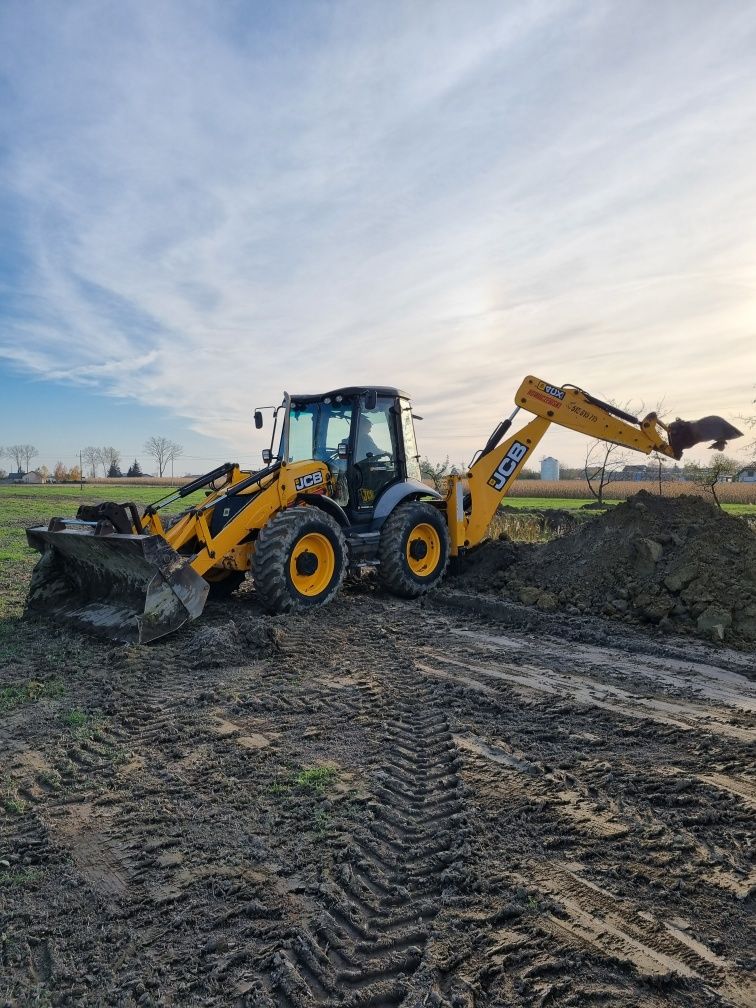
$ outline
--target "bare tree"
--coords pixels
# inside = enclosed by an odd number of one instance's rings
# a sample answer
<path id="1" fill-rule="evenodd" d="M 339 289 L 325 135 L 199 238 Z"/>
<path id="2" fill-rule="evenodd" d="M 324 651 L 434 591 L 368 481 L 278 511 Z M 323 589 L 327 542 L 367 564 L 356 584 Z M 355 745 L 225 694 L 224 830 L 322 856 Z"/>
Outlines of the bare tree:
<path id="1" fill-rule="evenodd" d="M 606 489 L 612 482 L 616 482 L 622 478 L 624 468 L 628 463 L 629 456 L 623 446 L 612 443 L 597 440 L 590 443 L 587 448 L 584 466 L 584 474 L 591 493 L 599 505 L 604 504 L 604 494 Z"/>
<path id="2" fill-rule="evenodd" d="M 108 476 L 111 469 L 118 469 L 120 466 L 120 452 L 112 446 L 107 446 L 96 449 L 97 457 L 97 461 L 102 467 L 104 476 Z"/>
<path id="3" fill-rule="evenodd" d="M 83 449 L 81 454 L 83 462 L 90 467 L 90 476 L 96 477 L 97 473 L 97 466 L 100 462 L 100 449 L 90 446 Z"/>
<path id="4" fill-rule="evenodd" d="M 171 464 L 171 475 L 173 478 L 173 465 L 176 459 L 183 455 L 184 450 L 182 446 L 175 442 L 172 442 L 167 462 Z"/>
<path id="5" fill-rule="evenodd" d="M 26 443 L 23 448 L 25 468 L 28 473 L 31 463 L 31 459 L 39 454 L 35 446 Z"/>
<path id="6" fill-rule="evenodd" d="M 717 494 L 716 488 L 718 484 L 725 481 L 724 477 L 732 477 L 741 469 L 740 464 L 722 453 L 716 453 L 708 466 L 701 467 L 697 466 L 691 469 L 693 481 L 710 491 L 718 508 L 722 507 Z"/>
<path id="7" fill-rule="evenodd" d="M 419 462 L 420 470 L 422 477 L 427 480 L 431 481 L 436 490 L 441 490 L 444 482 L 450 471 L 450 461 L 448 455 L 444 462 L 439 464 L 433 463 L 426 457 L 421 458 Z"/>
<path id="8" fill-rule="evenodd" d="M 6 451 L 15 462 L 17 472 L 28 472 L 31 459 L 38 454 L 37 448 L 30 444 L 15 444 L 7 447 Z"/>
<path id="9" fill-rule="evenodd" d="M 57 482 L 61 483 L 66 481 L 69 477 L 69 473 L 64 464 L 60 461 L 58 461 L 55 466 L 54 471 L 54 477 Z"/>
<path id="10" fill-rule="evenodd" d="M 19 445 L 11 445 L 6 448 L 6 454 L 14 461 L 15 467 L 15 472 L 20 472 L 23 460 L 23 446 Z"/>
<path id="11" fill-rule="evenodd" d="M 163 436 L 153 436 L 146 441 L 144 447 L 144 451 L 152 457 L 153 457 L 158 468 L 158 475 L 162 477 L 167 467 L 177 458 L 183 454 L 183 447 L 175 442 Z"/>

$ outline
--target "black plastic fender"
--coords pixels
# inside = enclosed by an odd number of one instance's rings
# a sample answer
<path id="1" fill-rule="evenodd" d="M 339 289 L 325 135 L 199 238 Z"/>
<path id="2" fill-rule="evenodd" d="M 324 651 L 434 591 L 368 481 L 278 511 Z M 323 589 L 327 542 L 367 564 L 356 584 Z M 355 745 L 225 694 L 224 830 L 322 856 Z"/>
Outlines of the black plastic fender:
<path id="1" fill-rule="evenodd" d="M 442 500 L 444 496 L 436 490 L 417 480 L 407 480 L 402 482 L 390 485 L 379 498 L 375 506 L 373 518 L 370 527 L 370 531 L 378 531 L 395 508 L 405 500 L 427 498 Z"/>
<path id="2" fill-rule="evenodd" d="M 312 494 L 302 493 L 297 496 L 297 502 L 301 502 L 319 508 L 328 514 L 338 522 L 340 526 L 347 528 L 350 524 L 349 518 L 344 510 L 337 502 L 330 498 L 320 494 Z"/>

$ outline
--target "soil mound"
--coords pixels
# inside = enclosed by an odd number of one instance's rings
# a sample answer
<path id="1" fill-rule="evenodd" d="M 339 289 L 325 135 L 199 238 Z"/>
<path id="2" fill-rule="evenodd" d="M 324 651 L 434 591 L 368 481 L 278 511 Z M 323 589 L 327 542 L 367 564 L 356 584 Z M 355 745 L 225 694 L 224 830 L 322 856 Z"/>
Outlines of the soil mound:
<path id="1" fill-rule="evenodd" d="M 693 633 L 711 639 L 751 646 L 756 643 L 756 536 L 742 519 L 728 515 L 698 497 L 661 498 L 643 491 L 570 534 L 527 552 L 503 572 L 507 591 L 523 602 L 548 611 L 564 607 L 569 611 L 597 613 L 655 624 L 668 631 Z M 487 570 L 478 587 L 494 586 Z"/>
<path id="2" fill-rule="evenodd" d="M 452 569 L 453 587 L 471 591 L 489 591 L 503 588 L 507 582 L 507 572 L 510 567 L 522 559 L 530 548 L 529 544 L 512 542 L 505 534 L 496 539 L 486 541 L 465 557 L 456 569 Z"/>
<path id="3" fill-rule="evenodd" d="M 283 630 L 272 621 L 260 620 L 235 621 L 230 620 L 220 625 L 200 625 L 192 633 L 184 648 L 184 658 L 191 666 L 224 667 L 249 661 L 274 656 L 280 652 L 284 636 Z"/>

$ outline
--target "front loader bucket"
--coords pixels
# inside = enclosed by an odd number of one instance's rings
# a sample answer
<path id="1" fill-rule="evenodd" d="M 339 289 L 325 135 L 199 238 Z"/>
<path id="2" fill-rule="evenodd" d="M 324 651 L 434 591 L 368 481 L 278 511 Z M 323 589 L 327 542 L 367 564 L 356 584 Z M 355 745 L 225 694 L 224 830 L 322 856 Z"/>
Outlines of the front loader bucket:
<path id="1" fill-rule="evenodd" d="M 32 574 L 26 608 L 95 635 L 128 643 L 146 643 L 175 631 L 186 622 L 197 618 L 203 610 L 209 589 L 207 582 L 191 568 L 187 560 L 174 551 L 161 536 L 124 534 L 97 535 L 91 526 L 83 525 L 50 532 L 45 526 L 27 529 L 28 543 L 42 554 Z"/>

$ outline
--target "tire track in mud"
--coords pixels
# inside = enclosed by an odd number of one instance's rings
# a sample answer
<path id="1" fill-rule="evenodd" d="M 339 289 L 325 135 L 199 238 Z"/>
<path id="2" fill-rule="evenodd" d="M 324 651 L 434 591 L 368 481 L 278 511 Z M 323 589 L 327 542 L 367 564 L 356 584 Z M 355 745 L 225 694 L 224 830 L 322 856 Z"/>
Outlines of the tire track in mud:
<path id="1" fill-rule="evenodd" d="M 350 836 L 351 851 L 323 888 L 321 906 L 312 910 L 312 919 L 275 958 L 275 967 L 270 980 L 272 1003 L 283 1008 L 302 1008 L 306 1005 L 401 1005 L 412 990 L 414 976 L 420 969 L 434 918 L 440 912 L 442 890 L 453 885 L 465 853 L 467 833 L 463 789 L 457 773 L 459 762 L 448 720 L 435 706 L 427 691 L 421 691 L 412 702 L 400 701 L 387 714 L 379 755 L 370 769 L 371 786 L 370 820 Z M 434 989 L 434 1005 L 447 1004 L 439 989 Z M 423 977 L 427 997 L 431 996 L 434 980 Z"/>
<path id="2" fill-rule="evenodd" d="M 563 1003 L 656 1004 L 658 989 L 691 1005 L 712 1002 L 742 1007 L 753 1003 L 756 991 L 745 977 L 739 939 L 727 943 L 735 954 L 729 959 L 720 940 L 708 947 L 694 912 L 697 905 L 726 932 L 733 907 L 753 891 L 753 873 L 749 874 L 747 833 L 753 790 L 745 778 L 754 688 L 743 676 L 712 665 L 657 657 L 626 659 L 618 677 L 627 679 L 632 662 L 640 663 L 647 681 L 640 684 L 641 700 L 659 691 L 663 718 L 634 716 L 626 707 L 632 698 L 625 684 L 621 704 L 594 711 L 616 686 L 609 668 L 594 705 L 583 696 L 586 681 L 598 673 L 586 646 L 579 657 L 589 671 L 571 674 L 572 649 L 538 648 L 538 658 L 554 657 L 554 670 L 533 665 L 533 642 L 455 626 L 449 633 L 469 643 L 462 654 L 437 639 L 417 651 L 417 668 L 445 692 L 452 709 L 455 740 L 464 758 L 463 777 L 479 810 L 502 809 L 504 829 L 521 831 L 518 844 L 499 844 L 500 891 L 530 890 L 536 903 L 547 898 L 534 933 L 520 921 L 504 931 L 501 947 L 488 948 L 487 959 L 510 963 L 516 979 L 503 1001 L 517 1004 Z M 582 948 L 596 957 L 592 970 L 565 969 L 559 963 Z M 589 977 L 601 975 L 602 963 L 615 963 L 614 974 L 592 988 Z M 714 758 L 738 773 L 701 772 Z M 685 723 L 666 722 L 673 705 L 682 710 Z M 539 950 L 538 933 L 550 935 L 554 945 Z M 535 958 L 532 966 L 520 967 L 522 949 Z M 645 738 L 654 722 L 659 725 L 648 748 Z M 477 867 L 483 876 L 492 867 L 487 858 Z M 651 681 L 657 663 L 663 672 L 658 683 Z M 698 703 L 710 700 L 715 716 Z M 622 974 L 635 980 L 622 989 Z M 601 760 L 605 750 L 612 752 L 611 762 Z"/>
<path id="3" fill-rule="evenodd" d="M 738 976 L 733 964 L 686 933 L 687 923 L 660 919 L 636 901 L 623 899 L 590 881 L 569 865 L 551 863 L 547 866 L 529 863 L 525 877 L 530 885 L 536 885 L 553 897 L 557 907 L 547 915 L 547 928 L 552 928 L 556 936 L 566 936 L 593 947 L 605 955 L 626 963 L 642 978 L 654 983 L 674 977 L 695 982 L 701 990 L 736 1008 L 750 1008 L 756 996 L 756 983 Z"/>
<path id="4" fill-rule="evenodd" d="M 360 598 L 338 603 L 314 619 L 291 619 L 269 651 L 239 648 L 249 632 L 238 615 L 228 655 L 202 626 L 186 643 L 116 649 L 80 675 L 66 702 L 103 715 L 90 737 L 50 739 L 31 722 L 14 739 L 28 813 L 11 826 L 27 866 L 49 868 L 49 885 L 30 895 L 23 944 L 0 947 L 0 972 L 8 972 L 10 998 L 55 991 L 81 1004 L 161 1004 L 208 1008 L 311 1008 L 315 1005 L 516 1008 L 742 1005 L 748 1002 L 743 865 L 752 791 L 745 741 L 707 727 L 704 717 L 685 728 L 587 704 L 567 689 L 559 695 L 481 672 L 481 667 L 524 678 L 536 662 L 545 683 L 552 663 L 566 686 L 573 661 L 580 680 L 653 695 L 657 657 L 642 656 L 643 684 L 631 679 L 636 656 L 625 653 L 626 669 L 602 667 L 605 656 L 544 640 L 485 635 L 481 625 L 440 619 L 418 605 Z M 714 708 L 732 707 L 733 727 L 744 728 L 747 694 L 736 671 L 722 672 L 702 658 L 696 670 L 680 659 L 657 685 L 661 700 L 700 705 L 708 681 Z M 332 781 L 322 794 L 307 793 L 294 783 L 301 768 L 332 766 Z M 50 923 L 46 934 L 34 928 L 42 906 Z M 332 824 L 317 832 L 321 813 Z"/>

